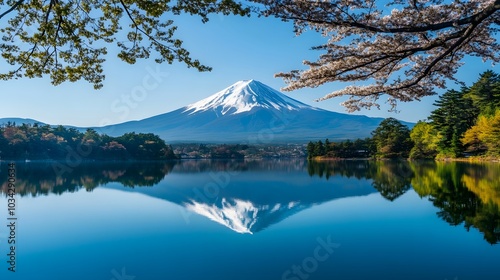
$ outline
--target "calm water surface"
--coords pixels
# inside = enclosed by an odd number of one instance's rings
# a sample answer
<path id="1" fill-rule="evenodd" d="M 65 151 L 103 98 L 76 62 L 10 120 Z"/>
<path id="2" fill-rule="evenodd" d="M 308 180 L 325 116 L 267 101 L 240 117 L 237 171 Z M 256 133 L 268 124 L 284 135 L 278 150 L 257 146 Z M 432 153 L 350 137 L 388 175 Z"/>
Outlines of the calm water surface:
<path id="1" fill-rule="evenodd" d="M 352 161 L 309 164 L 301 159 L 280 161 L 183 161 L 178 163 L 84 164 L 70 169 L 54 169 L 54 163 L 17 163 L 16 248 L 16 273 L 8 272 L 7 183 L 7 162 L 0 163 L 1 202 L 0 207 L 0 279 L 96 280 L 257 279 L 295 280 L 318 279 L 500 279 L 500 168 L 500 164 L 424 163 Z"/>

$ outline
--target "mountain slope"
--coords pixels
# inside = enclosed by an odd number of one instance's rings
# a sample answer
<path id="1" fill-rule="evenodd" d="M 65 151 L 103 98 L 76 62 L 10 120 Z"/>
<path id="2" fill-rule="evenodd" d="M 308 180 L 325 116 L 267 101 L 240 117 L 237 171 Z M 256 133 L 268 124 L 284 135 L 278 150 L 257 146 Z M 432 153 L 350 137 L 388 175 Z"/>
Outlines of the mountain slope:
<path id="1" fill-rule="evenodd" d="M 0 118 L 0 125 L 5 125 L 9 123 L 14 123 L 17 125 L 28 124 L 32 124 L 30 125 L 36 124 L 45 125 L 45 123 L 33 119 L 25 118 Z"/>
<path id="2" fill-rule="evenodd" d="M 227 88 L 207 98 L 187 106 L 185 111 L 191 114 L 198 112 L 213 110 L 221 115 L 232 114 L 232 115 L 250 111 L 254 108 L 261 108 L 281 110 L 298 110 L 302 108 L 312 108 L 312 107 L 293 99 L 255 80 L 247 80 L 238 82 Z"/>
<path id="3" fill-rule="evenodd" d="M 356 115 L 352 115 L 333 112 L 313 107 L 293 99 L 266 85 L 254 80 L 247 80 L 238 82 L 217 93 L 202 100 L 170 112 L 138 121 L 132 121 L 99 128 L 95 127 L 99 132 L 114 136 L 119 136 L 129 132 L 157 134 L 169 143 L 184 142 L 265 144 L 272 143 L 301 143 L 328 138 L 332 141 L 370 137 L 370 132 L 374 130 L 383 119 Z M 10 121 L 17 124 L 28 123 L 32 124 L 38 122 L 30 119 L 6 118 L 0 120 L 0 124 Z M 402 122 L 411 128 L 414 124 Z M 76 128 L 84 131 L 88 128 Z"/>
<path id="4" fill-rule="evenodd" d="M 289 97 L 255 80 L 247 80 L 238 82 L 219 92 L 209 97 L 174 111 L 138 121 L 132 121 L 103 128 L 109 135 L 120 135 L 131 131 L 140 132 L 151 132 L 159 135 L 168 142 L 205 142 L 222 143 L 237 142 L 264 143 L 303 142 L 328 138 L 332 140 L 351 139 L 369 137 L 371 132 L 376 128 L 383 119 L 337 113 L 320 109 L 307 105 Z"/>

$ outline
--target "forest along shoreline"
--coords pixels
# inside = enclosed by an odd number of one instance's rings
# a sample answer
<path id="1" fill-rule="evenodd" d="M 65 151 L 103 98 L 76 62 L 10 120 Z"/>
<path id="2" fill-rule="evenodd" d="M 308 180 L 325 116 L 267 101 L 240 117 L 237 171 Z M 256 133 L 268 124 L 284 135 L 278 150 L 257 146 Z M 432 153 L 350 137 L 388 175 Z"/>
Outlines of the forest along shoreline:
<path id="1" fill-rule="evenodd" d="M 426 121 L 420 121 L 410 128 L 394 118 L 386 118 L 371 134 L 372 138 L 331 142 L 327 139 L 324 141 L 310 142 L 307 146 L 308 159 L 321 160 L 328 159 L 349 158 L 398 159 L 425 159 L 441 161 L 488 162 L 500 162 L 500 76 L 492 71 L 486 71 L 479 75 L 478 79 L 471 87 L 463 87 L 459 90 L 450 89 L 440 96 L 433 105 L 436 106 Z"/>
<path id="2" fill-rule="evenodd" d="M 478 79 L 471 87 L 462 87 L 459 91 L 450 89 L 440 96 L 434 104 L 435 108 L 426 121 L 419 121 L 410 128 L 394 118 L 386 118 L 366 139 L 346 140 L 332 142 L 328 139 L 302 144 L 272 144 L 261 146 L 251 146 L 244 144 L 179 144 L 176 150 L 157 135 L 150 133 L 128 133 L 115 138 L 91 129 L 81 132 L 74 128 L 36 124 L 24 124 L 17 126 L 14 122 L 0 126 L 0 158 L 6 160 L 64 160 L 69 156 L 77 154 L 84 160 L 105 160 L 118 161 L 141 160 L 206 159 L 223 159 L 296 158 L 306 157 L 310 160 L 371 159 L 398 159 L 477 162 L 500 162 L 500 75 L 490 70 L 479 75 Z"/>

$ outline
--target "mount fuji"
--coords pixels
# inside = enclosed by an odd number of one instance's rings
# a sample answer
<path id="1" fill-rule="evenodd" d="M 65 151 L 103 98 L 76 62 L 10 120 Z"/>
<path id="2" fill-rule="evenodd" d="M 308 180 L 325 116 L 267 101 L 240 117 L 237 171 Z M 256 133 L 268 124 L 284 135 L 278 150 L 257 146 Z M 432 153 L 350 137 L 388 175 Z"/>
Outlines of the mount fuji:
<path id="1" fill-rule="evenodd" d="M 328 138 L 332 140 L 352 139 L 368 137 L 383 119 L 337 113 L 313 107 L 293 99 L 262 83 L 254 80 L 246 80 L 238 82 L 215 94 L 204 99 L 171 112 L 138 121 L 132 121 L 100 128 L 106 133 L 113 136 L 117 136 L 131 131 L 157 134 L 169 143 L 182 142 L 230 143 L 240 142 L 249 143 L 280 143 L 303 142 Z"/>

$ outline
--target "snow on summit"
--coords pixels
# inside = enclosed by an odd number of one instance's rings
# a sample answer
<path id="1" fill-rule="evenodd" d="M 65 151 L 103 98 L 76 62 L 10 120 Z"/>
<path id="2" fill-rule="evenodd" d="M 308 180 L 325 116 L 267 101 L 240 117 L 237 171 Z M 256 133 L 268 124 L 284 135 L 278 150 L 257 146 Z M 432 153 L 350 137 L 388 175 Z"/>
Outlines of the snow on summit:
<path id="1" fill-rule="evenodd" d="M 311 109 L 312 107 L 289 97 L 270 87 L 260 82 L 253 80 L 240 81 L 213 95 L 190 105 L 186 106 L 184 112 L 188 112 L 192 114 L 196 112 L 212 110 L 221 115 L 231 115 L 249 111 L 256 107 L 260 107 L 269 109 L 284 110 L 297 110 L 303 108 L 307 108 Z"/>
<path id="2" fill-rule="evenodd" d="M 315 141 L 326 138 L 343 140 L 369 137 L 371 132 L 375 129 L 383 119 L 356 115 L 351 115 L 328 111 L 310 106 L 293 99 L 266 85 L 254 80 L 247 80 L 238 82 L 204 99 L 173 111 L 138 121 L 132 121 L 112 126 L 113 136 L 118 136 L 133 131 L 137 133 L 154 133 L 170 142 L 197 143 L 246 143 L 251 140 L 259 142 L 264 132 L 272 132 L 268 141 L 276 143 L 285 143 Z"/>

